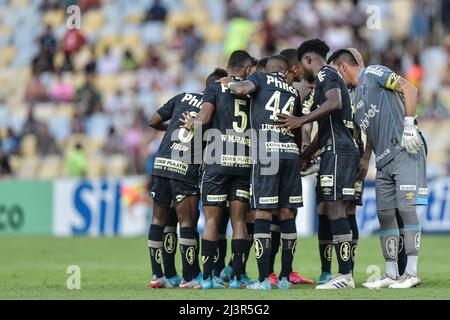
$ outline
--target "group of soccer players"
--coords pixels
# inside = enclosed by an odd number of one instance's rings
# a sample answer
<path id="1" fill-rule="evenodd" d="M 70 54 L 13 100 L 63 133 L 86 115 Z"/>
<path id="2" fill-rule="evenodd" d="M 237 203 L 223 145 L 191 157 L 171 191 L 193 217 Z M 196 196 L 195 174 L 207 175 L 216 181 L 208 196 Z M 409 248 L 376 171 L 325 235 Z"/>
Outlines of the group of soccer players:
<path id="1" fill-rule="evenodd" d="M 386 275 L 362 285 L 368 288 L 407 288 L 419 285 L 417 262 L 420 240 L 420 226 L 414 206 L 426 204 L 425 145 L 414 118 L 417 91 L 413 85 L 382 65 L 365 68 L 360 53 L 353 48 L 337 50 L 327 59 L 329 47 L 317 38 L 302 43 L 298 49 L 285 49 L 280 54 L 257 60 L 242 50 L 232 52 L 225 70 L 216 68 L 206 79 L 206 87 L 203 93 L 182 93 L 171 99 L 152 116 L 149 126 L 166 132 L 157 153 L 151 180 L 151 192 L 153 199 L 153 216 L 148 238 L 153 277 L 150 285 L 154 288 L 186 288 L 203 289 L 222 288 L 266 290 L 271 288 L 288 289 L 295 283 L 313 283 L 292 270 L 297 240 L 296 213 L 303 203 L 301 176 L 317 173 L 318 235 L 322 271 L 316 289 L 354 288 L 353 272 L 358 238 L 358 229 L 355 216 L 356 205 L 362 205 L 362 189 L 371 153 L 375 152 L 377 169 L 376 188 L 381 245 L 386 262 Z M 252 282 L 247 275 L 246 265 L 253 245 L 260 276 Z M 231 259 L 227 265 L 225 258 L 227 249 L 226 228 L 230 219 L 232 228 Z M 178 241 L 182 262 L 182 278 L 177 275 L 174 260 Z M 197 229 L 200 201 L 205 218 L 205 223 L 201 241 Z M 273 272 L 274 260 L 281 242 L 281 270 L 278 276 Z M 337 275 L 330 274 L 333 246 L 336 252 L 339 269 Z M 318 123 L 318 134 L 311 139 L 313 121 Z M 362 141 L 361 130 L 367 135 L 366 147 Z M 202 269 L 198 261 L 201 246 Z"/>

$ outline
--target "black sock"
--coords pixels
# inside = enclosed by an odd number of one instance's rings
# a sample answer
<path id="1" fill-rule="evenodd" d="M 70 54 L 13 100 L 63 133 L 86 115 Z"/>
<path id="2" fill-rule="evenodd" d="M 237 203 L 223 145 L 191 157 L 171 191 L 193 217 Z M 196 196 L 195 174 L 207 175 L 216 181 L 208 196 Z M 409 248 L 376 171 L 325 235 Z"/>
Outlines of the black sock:
<path id="1" fill-rule="evenodd" d="M 248 237 L 247 245 L 245 251 L 245 257 L 243 269 L 242 274 L 246 274 L 247 271 L 246 270 L 247 263 L 252 245 L 253 244 L 253 240 L 254 228 L 255 224 L 253 223 L 247 223 L 246 225 L 247 229 Z"/>
<path id="2" fill-rule="evenodd" d="M 241 276 L 243 272 L 245 255 L 245 252 L 248 246 L 248 240 L 246 239 L 233 239 L 232 242 L 232 258 L 233 262 L 232 265 L 233 269 L 232 278 L 236 277 L 238 279 L 236 280 L 241 280 Z"/>
<path id="3" fill-rule="evenodd" d="M 194 265 L 194 278 L 198 276 L 200 273 L 201 272 L 199 260 L 200 246 L 200 236 L 197 230 L 197 228 L 195 228 L 194 231 L 195 231 L 194 236 L 195 234 L 196 244 L 195 250 Z"/>
<path id="4" fill-rule="evenodd" d="M 169 214 L 167 218 L 163 236 L 164 242 L 162 254 L 163 259 L 164 273 L 165 277 L 171 278 L 177 274 L 175 263 L 175 259 L 177 247 L 177 231 L 176 227 L 178 222 L 176 212 L 174 208 L 171 208 Z"/>
<path id="5" fill-rule="evenodd" d="M 211 278 L 213 270 L 214 264 L 214 256 L 216 255 L 217 249 L 217 241 L 211 241 L 203 239 L 202 240 L 202 248 L 203 270 L 203 279 L 205 280 L 209 278 Z"/>
<path id="6" fill-rule="evenodd" d="M 255 248 L 255 252 L 258 266 L 259 274 L 259 281 L 261 282 L 265 280 L 269 275 L 269 267 L 271 251 L 271 242 L 270 227 L 271 221 L 263 219 L 256 219 L 255 224 L 254 242 Z"/>
<path id="7" fill-rule="evenodd" d="M 356 217 L 356 215 L 349 215 L 347 218 L 352 232 L 351 253 L 351 268 L 352 274 L 354 269 L 356 258 L 356 253 L 358 244 L 359 236 L 359 232 Z"/>
<path id="8" fill-rule="evenodd" d="M 278 218 L 278 216 L 274 215 L 272 216 L 271 229 L 271 239 L 272 243 L 270 260 L 269 267 L 269 274 L 274 272 L 274 265 L 277 253 L 278 253 L 280 245 L 280 224 Z"/>
<path id="9" fill-rule="evenodd" d="M 150 258 L 152 270 L 153 275 L 155 275 L 159 278 L 163 276 L 162 265 L 162 258 L 163 236 L 163 226 L 152 224 L 149 229 L 148 240 L 148 245 L 150 254 Z"/>
<path id="10" fill-rule="evenodd" d="M 318 234 L 319 250 L 321 265 L 321 271 L 331 273 L 331 267 L 333 247 L 333 236 L 330 225 L 329 221 L 326 215 L 318 215 Z"/>
<path id="11" fill-rule="evenodd" d="M 297 231 L 296 226 L 295 219 L 289 219 L 280 223 L 280 227 L 282 244 L 282 249 L 281 264 L 282 262 L 281 271 L 279 277 L 280 280 L 284 277 L 289 278 L 289 274 L 292 272 L 292 268 L 293 260 L 295 252 L 297 240 Z"/>
<path id="12" fill-rule="evenodd" d="M 396 209 L 396 217 L 397 223 L 400 233 L 399 241 L 398 256 L 398 267 L 399 275 L 402 276 L 406 268 L 407 262 L 407 257 L 406 252 L 404 248 L 404 224 L 403 220 L 400 215 L 398 209 Z"/>
<path id="13" fill-rule="evenodd" d="M 192 280 L 194 276 L 195 250 L 196 245 L 195 232 L 194 228 L 188 227 L 190 228 L 180 228 L 180 248 L 182 260 L 182 265 L 183 279 L 188 282 Z"/>
<path id="14" fill-rule="evenodd" d="M 338 263 L 339 267 L 339 274 L 351 274 L 351 246 L 352 236 L 350 226 L 348 222 L 347 218 L 340 218 L 342 219 L 332 220 L 330 222 L 331 229 L 333 233 L 333 240 L 337 256 Z"/>

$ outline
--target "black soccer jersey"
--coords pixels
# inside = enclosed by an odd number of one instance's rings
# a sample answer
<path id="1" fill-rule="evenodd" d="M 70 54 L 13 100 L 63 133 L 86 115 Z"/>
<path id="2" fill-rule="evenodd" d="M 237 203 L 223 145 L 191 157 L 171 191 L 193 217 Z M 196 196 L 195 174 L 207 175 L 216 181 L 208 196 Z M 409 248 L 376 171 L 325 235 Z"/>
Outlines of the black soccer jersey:
<path id="1" fill-rule="evenodd" d="M 194 148 L 194 131 L 180 128 L 181 122 L 179 119 L 182 118 L 183 113 L 188 112 L 193 116 L 197 115 L 203 102 L 202 98 L 202 94 L 194 93 L 181 93 L 171 99 L 157 111 L 163 121 L 171 120 L 158 150 L 154 164 L 153 175 L 170 178 L 178 180 L 191 179 L 198 179 L 200 165 L 202 152 L 202 141 L 196 141 Z"/>
<path id="2" fill-rule="evenodd" d="M 216 82 L 207 86 L 204 96 L 204 102 L 209 102 L 215 106 L 214 112 L 210 124 L 210 128 L 207 132 L 207 145 L 204 154 L 204 171 L 233 175 L 249 175 L 251 163 L 250 152 L 250 147 L 251 139 L 248 131 L 249 127 L 248 115 L 250 102 L 250 98 L 233 95 L 227 87 L 220 83 Z M 233 76 L 234 82 L 243 80 Z"/>
<path id="3" fill-rule="evenodd" d="M 299 150 L 296 139 L 296 133 L 286 128 L 278 128 L 279 123 L 275 122 L 278 113 L 289 115 L 301 115 L 300 99 L 298 90 L 289 84 L 282 73 L 275 72 L 267 74 L 259 72 L 254 72 L 246 79 L 253 82 L 257 89 L 252 96 L 252 100 L 250 114 L 252 129 L 256 130 L 257 138 L 253 155 L 260 159 L 277 156 L 281 159 L 297 159 L 299 156 Z"/>
<path id="4" fill-rule="evenodd" d="M 331 150 L 335 153 L 342 153 L 354 152 L 356 147 L 353 137 L 353 114 L 350 96 L 346 85 L 339 73 L 334 69 L 328 66 L 324 66 L 319 72 L 315 78 L 315 85 L 313 102 L 309 101 L 311 110 L 314 110 L 326 101 L 325 93 L 328 91 L 336 88 L 341 90 L 342 104 L 342 108 L 319 120 L 319 128 L 318 132 L 319 138 L 319 144 L 321 148 L 326 148 Z"/>

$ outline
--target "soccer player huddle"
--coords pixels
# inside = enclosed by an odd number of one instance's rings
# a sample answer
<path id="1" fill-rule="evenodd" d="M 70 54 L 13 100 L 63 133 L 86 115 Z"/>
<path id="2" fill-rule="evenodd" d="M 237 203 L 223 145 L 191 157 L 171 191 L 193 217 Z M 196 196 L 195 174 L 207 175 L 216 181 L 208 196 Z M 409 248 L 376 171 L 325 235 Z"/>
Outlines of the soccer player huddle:
<path id="1" fill-rule="evenodd" d="M 417 269 L 421 230 L 415 206 L 427 204 L 426 167 L 426 145 L 415 120 L 417 88 L 385 66 L 377 65 L 366 67 L 359 52 L 352 48 L 337 50 L 328 57 L 329 46 L 317 38 L 302 43 L 297 49 L 286 49 L 275 55 L 257 60 L 242 50 L 232 52 L 225 70 L 217 68 L 207 77 L 204 93 L 182 93 L 171 99 L 152 116 L 149 126 L 166 132 L 157 153 L 151 180 L 151 194 L 153 198 L 153 216 L 148 238 L 153 277 L 149 286 L 156 288 L 182 288 L 205 289 L 223 288 L 263 290 L 292 288 L 292 284 L 313 283 L 292 270 L 297 242 L 296 214 L 303 204 L 302 176 L 317 174 L 316 196 L 318 217 L 318 238 L 321 272 L 316 289 L 333 289 L 354 288 L 353 272 L 358 241 L 358 228 L 355 215 L 356 207 L 362 205 L 363 186 L 371 154 L 375 152 L 376 174 L 376 193 L 381 247 L 386 263 L 386 271 L 384 275 L 362 285 L 367 288 L 411 288 L 420 284 Z M 259 274 L 257 280 L 250 280 L 246 271 L 249 253 L 253 245 Z M 226 262 L 227 241 L 226 232 L 229 219 L 232 227 L 231 260 Z M 205 218 L 205 223 L 201 241 L 197 229 L 200 201 Z M 178 276 L 174 265 L 178 241 L 182 260 L 182 277 Z M 274 272 L 274 260 L 281 246 L 281 269 L 278 275 Z M 331 267 L 333 247 L 338 261 L 338 273 L 332 276 Z M 318 133 L 312 138 L 312 124 L 318 122 Z M 367 140 L 364 147 L 361 131 L 366 134 Z M 198 260 L 201 246 L 202 269 Z"/>

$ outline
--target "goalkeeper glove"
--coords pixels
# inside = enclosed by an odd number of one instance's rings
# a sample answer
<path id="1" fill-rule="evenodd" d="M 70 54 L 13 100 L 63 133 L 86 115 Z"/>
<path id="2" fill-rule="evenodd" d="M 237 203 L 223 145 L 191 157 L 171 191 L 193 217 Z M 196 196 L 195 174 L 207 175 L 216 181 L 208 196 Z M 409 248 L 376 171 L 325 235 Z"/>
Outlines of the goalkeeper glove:
<path id="1" fill-rule="evenodd" d="M 419 134 L 417 126 L 414 123 L 415 117 L 405 117 L 404 124 L 404 128 L 401 145 L 404 147 L 407 152 L 411 154 L 415 154 L 419 151 L 423 144 L 422 140 Z"/>

